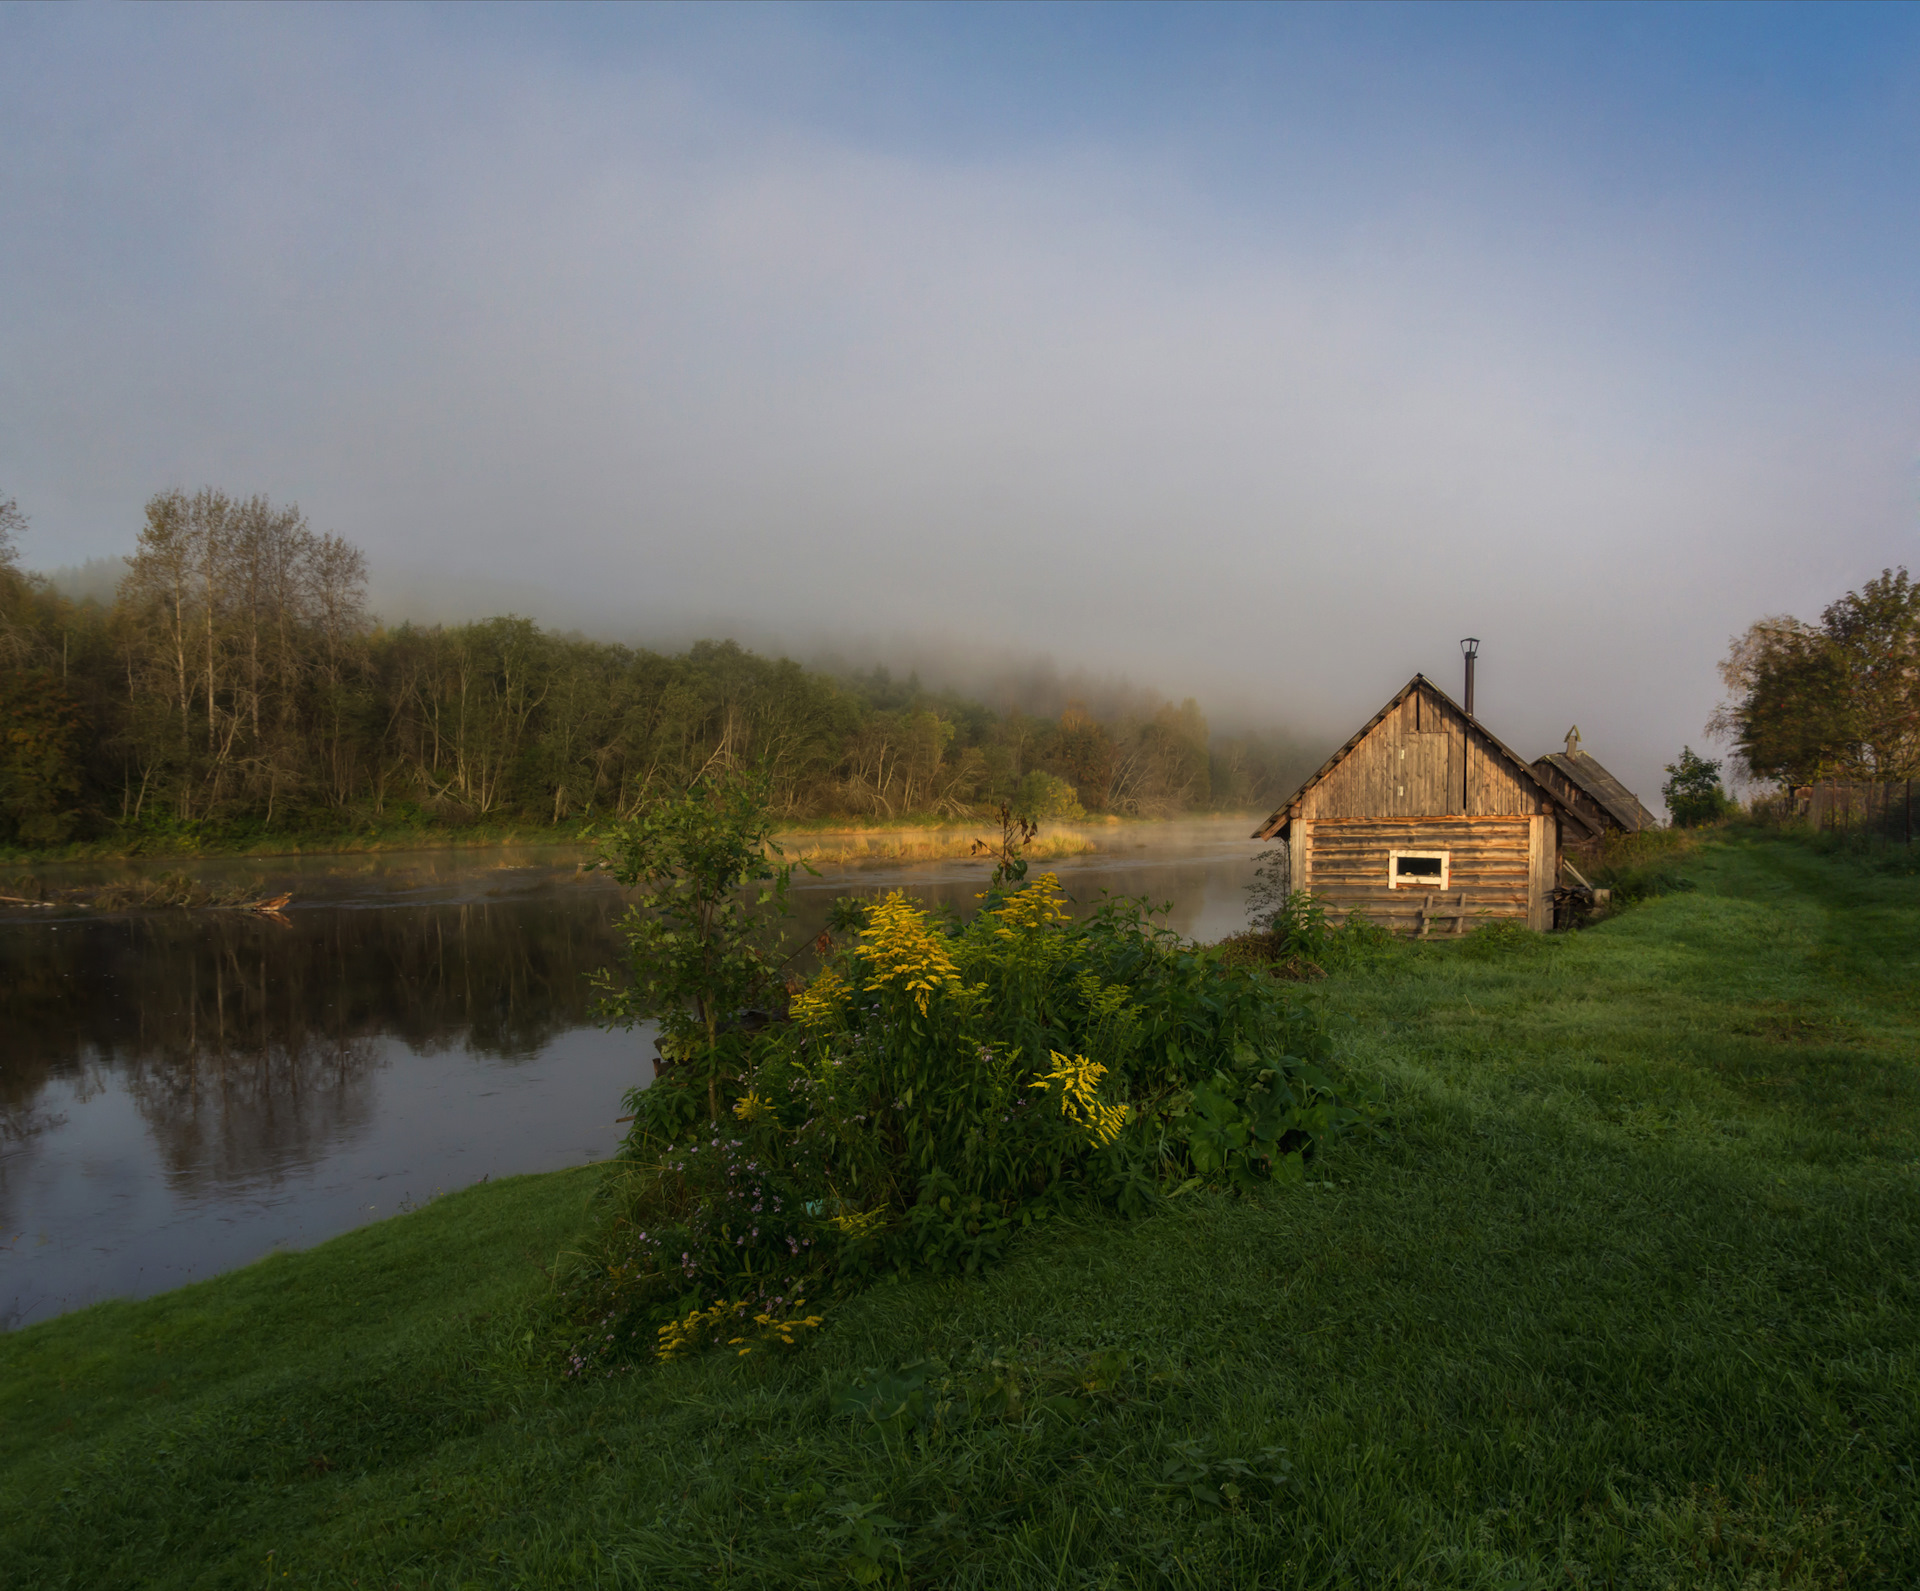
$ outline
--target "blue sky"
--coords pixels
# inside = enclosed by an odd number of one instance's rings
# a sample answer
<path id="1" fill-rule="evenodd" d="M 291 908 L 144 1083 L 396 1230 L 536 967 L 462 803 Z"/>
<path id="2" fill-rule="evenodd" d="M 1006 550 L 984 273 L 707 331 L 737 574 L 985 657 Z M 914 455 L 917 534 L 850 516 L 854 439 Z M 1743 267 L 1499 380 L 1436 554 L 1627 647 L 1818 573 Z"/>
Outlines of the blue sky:
<path id="1" fill-rule="evenodd" d="M 1419 667 L 1452 684 L 1461 633 L 1483 636 L 1482 708 L 1498 732 L 1533 753 L 1573 722 L 1650 797 L 1682 740 L 1699 742 L 1727 635 L 1766 612 L 1805 613 L 1913 551 L 1920 400 L 1920 11 L 1905 6 L 1015 6 L 140 8 L 0 7 L 0 488 L 33 516 L 27 558 L 43 567 L 128 549 L 152 491 L 207 482 L 288 499 L 369 549 L 388 616 L 504 608 L 666 642 L 705 632 L 903 659 L 1031 652 L 1201 697 L 1221 719 L 1281 722 L 1337 738 Z"/>

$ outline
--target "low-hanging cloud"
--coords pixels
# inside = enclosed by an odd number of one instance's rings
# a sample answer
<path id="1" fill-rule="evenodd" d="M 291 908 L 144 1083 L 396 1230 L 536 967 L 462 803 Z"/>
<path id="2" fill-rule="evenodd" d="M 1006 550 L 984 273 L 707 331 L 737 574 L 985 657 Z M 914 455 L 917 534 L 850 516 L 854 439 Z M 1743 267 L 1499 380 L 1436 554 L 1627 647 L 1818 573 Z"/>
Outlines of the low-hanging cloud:
<path id="1" fill-rule="evenodd" d="M 418 611 L 496 604 L 623 637 L 727 633 L 796 651 L 1040 654 L 1205 700 L 1220 718 L 1342 735 L 1418 668 L 1453 684 L 1460 634 L 1484 637 L 1481 708 L 1495 729 L 1532 755 L 1578 718 L 1590 746 L 1653 798 L 1660 764 L 1701 731 L 1724 638 L 1760 612 L 1814 601 L 1907 554 L 1913 424 L 1912 321 L 1871 300 L 1841 325 L 1791 316 L 1791 293 L 1761 274 L 1705 285 L 1754 235 L 1741 213 L 1632 206 L 1563 189 L 1529 222 L 1519 190 L 1550 178 L 1512 153 L 1473 147 L 1420 154 L 1421 186 L 1369 166 L 1370 196 L 1307 179 L 1236 183 L 1204 170 L 1207 144 L 1083 134 L 934 149 L 748 103 L 703 54 L 660 41 L 610 64 L 438 27 L 425 15 L 325 12 L 9 19 L 0 180 L 18 239 L 0 266 L 0 485 L 35 516 L 30 558 L 45 565 L 126 550 L 147 494 L 174 483 L 269 491 L 367 548 L 391 601 Z M 846 46 L 781 13 L 784 28 L 828 60 Z M 1712 306 L 1779 310 L 1777 325 L 1729 324 Z"/>

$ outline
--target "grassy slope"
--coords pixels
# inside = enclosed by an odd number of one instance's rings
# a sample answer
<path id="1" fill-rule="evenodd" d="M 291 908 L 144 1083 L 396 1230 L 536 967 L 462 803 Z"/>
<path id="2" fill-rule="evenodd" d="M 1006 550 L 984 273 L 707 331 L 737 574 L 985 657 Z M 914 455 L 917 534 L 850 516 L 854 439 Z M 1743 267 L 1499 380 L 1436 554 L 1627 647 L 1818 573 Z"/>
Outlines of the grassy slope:
<path id="1" fill-rule="evenodd" d="M 486 1186 L 297 1255 L 141 1304 L 104 1306 L 0 1340 L 0 1547 L 9 1585 L 845 1584 L 837 1504 L 883 1504 L 868 1544 L 897 1540 L 917 1582 L 970 1585 L 1819 1586 L 1918 1584 L 1920 1081 L 1915 1040 L 1920 888 L 1783 842 L 1733 838 L 1686 861 L 1700 891 L 1657 900 L 1572 940 L 1501 955 L 1435 944 L 1321 986 L 1356 1066 L 1380 1082 L 1397 1114 L 1382 1137 L 1342 1147 L 1308 1187 L 1198 1203 L 1130 1228 L 1099 1223 L 1043 1236 L 985 1281 L 890 1286 L 837 1310 L 821 1340 L 781 1362 L 708 1360 L 593 1385 L 557 1386 L 540 1366 L 535 1266 L 578 1222 L 590 1172 Z M 891 1441 L 828 1412 L 826 1389 L 850 1371 L 985 1345 L 1037 1365 L 1122 1345 L 1135 1368 L 1084 1417 L 961 1423 Z M 1272 1447 L 1287 1448 L 1298 1487 L 1220 1510 L 1161 1484 Z"/>

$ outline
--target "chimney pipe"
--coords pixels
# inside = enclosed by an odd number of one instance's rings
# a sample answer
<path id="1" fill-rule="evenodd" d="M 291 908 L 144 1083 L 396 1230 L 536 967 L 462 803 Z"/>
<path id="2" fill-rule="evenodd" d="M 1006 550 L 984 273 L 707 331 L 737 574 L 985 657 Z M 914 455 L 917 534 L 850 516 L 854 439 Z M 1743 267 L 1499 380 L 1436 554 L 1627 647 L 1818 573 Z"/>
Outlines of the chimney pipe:
<path id="1" fill-rule="evenodd" d="M 1480 639 L 1473 637 L 1461 639 L 1460 645 L 1465 661 L 1464 711 L 1470 720 L 1474 715 L 1475 673 L 1475 662 Z"/>

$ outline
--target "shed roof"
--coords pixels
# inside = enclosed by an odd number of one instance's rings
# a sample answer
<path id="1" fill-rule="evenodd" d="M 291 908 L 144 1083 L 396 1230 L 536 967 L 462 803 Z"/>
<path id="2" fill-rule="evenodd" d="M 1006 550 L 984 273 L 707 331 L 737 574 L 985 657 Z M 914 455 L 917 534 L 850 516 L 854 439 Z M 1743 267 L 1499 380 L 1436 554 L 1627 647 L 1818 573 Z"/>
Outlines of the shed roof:
<path id="1" fill-rule="evenodd" d="M 1270 839 L 1282 831 L 1288 822 L 1288 809 L 1308 791 L 1323 780 L 1375 730 L 1387 716 L 1401 706 L 1414 691 L 1424 686 L 1441 704 L 1464 723 L 1548 801 L 1563 812 L 1573 812 L 1564 800 L 1545 787 L 1535 775 L 1531 765 L 1494 736 L 1476 719 L 1470 718 L 1448 694 L 1423 674 L 1416 674 L 1412 679 L 1294 791 L 1250 837 L 1256 839 Z"/>
<path id="2" fill-rule="evenodd" d="M 1553 753 L 1536 760 L 1552 766 L 1597 804 L 1624 829 L 1631 832 L 1658 826 L 1658 819 L 1614 776 L 1586 752 L 1575 750 L 1570 752 Z"/>

